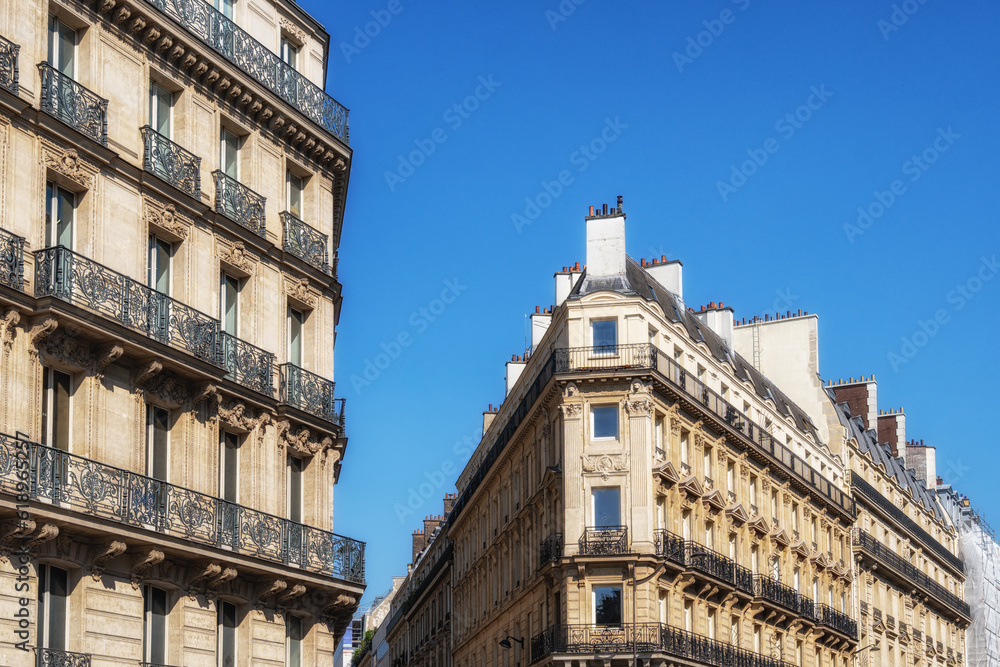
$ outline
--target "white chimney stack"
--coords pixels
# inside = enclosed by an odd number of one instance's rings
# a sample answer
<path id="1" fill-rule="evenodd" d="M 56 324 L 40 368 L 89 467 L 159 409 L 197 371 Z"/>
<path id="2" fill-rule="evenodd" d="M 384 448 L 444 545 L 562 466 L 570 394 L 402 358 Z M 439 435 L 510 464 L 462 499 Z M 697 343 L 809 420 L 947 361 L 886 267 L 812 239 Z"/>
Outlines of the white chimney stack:
<path id="1" fill-rule="evenodd" d="M 646 262 L 643 267 L 650 276 L 666 289 L 679 297 L 683 299 L 683 294 L 682 271 L 683 266 L 681 260 L 673 260 L 667 261 L 666 256 L 662 256 L 659 261 L 654 259 L 652 262 Z"/>
<path id="2" fill-rule="evenodd" d="M 505 397 L 509 394 L 515 385 L 526 367 L 527 361 L 519 356 L 514 356 L 511 361 L 506 362 L 506 383 Z"/>
<path id="3" fill-rule="evenodd" d="M 618 197 L 618 208 L 609 211 L 607 205 L 595 212 L 592 206 L 586 220 L 587 248 L 586 246 L 586 268 L 588 279 L 624 275 L 626 268 L 625 233 L 625 216 L 621 207 L 621 197 Z"/>
<path id="4" fill-rule="evenodd" d="M 540 343 L 552 320 L 552 314 L 546 309 L 543 313 L 540 308 L 536 307 L 536 312 L 530 315 L 531 325 L 531 348 L 532 353 Z"/>

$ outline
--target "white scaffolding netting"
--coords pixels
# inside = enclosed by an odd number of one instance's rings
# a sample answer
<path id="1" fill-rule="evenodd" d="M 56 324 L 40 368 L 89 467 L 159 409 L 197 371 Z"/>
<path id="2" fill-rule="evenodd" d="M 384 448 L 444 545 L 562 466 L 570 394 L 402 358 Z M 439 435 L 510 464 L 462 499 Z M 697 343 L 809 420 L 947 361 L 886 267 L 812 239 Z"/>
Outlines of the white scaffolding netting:
<path id="1" fill-rule="evenodd" d="M 967 663 L 969 667 L 1000 667 L 1000 547 L 994 539 L 992 528 L 973 513 L 964 513 L 961 532 L 966 572 L 965 597 L 971 606 L 972 624 L 967 631 Z"/>

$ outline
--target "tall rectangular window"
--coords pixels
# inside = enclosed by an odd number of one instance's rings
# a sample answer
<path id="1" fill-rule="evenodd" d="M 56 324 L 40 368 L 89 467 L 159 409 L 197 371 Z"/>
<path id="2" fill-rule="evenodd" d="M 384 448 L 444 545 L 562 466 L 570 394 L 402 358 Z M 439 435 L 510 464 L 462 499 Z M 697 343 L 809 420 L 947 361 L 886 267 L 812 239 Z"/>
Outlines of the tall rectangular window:
<path id="1" fill-rule="evenodd" d="M 46 367 L 43 371 L 42 431 L 42 444 L 65 451 L 69 450 L 70 439 L 71 391 L 71 378 L 68 374 Z"/>
<path id="2" fill-rule="evenodd" d="M 617 343 L 617 324 L 616 320 L 603 320 L 591 322 L 592 334 L 592 344 L 596 352 L 601 353 L 614 353 Z"/>
<path id="3" fill-rule="evenodd" d="M 218 667 L 236 667 L 236 630 L 238 625 L 237 620 L 237 610 L 234 604 L 224 601 L 218 601 L 217 635 L 218 639 Z"/>
<path id="4" fill-rule="evenodd" d="M 168 453 L 169 439 L 169 414 L 167 410 L 151 404 L 147 404 L 147 455 L 146 474 L 150 477 L 167 482 L 169 457 Z"/>
<path id="5" fill-rule="evenodd" d="M 302 522 L 302 492 L 303 488 L 302 479 L 302 475 L 304 467 L 302 459 L 294 456 L 288 456 L 287 463 L 287 497 L 288 519 L 295 522 Z"/>
<path id="6" fill-rule="evenodd" d="M 303 335 L 304 313 L 294 308 L 289 307 L 288 312 L 288 340 L 289 348 L 288 361 L 293 364 L 300 367 L 302 366 Z"/>
<path id="7" fill-rule="evenodd" d="M 596 406 L 591 408 L 593 438 L 597 439 L 601 438 L 614 439 L 618 437 L 618 405 L 611 406 Z"/>
<path id="8" fill-rule="evenodd" d="M 238 467 L 239 435 L 223 431 L 220 455 L 220 486 L 223 500 L 233 503 L 238 503 Z"/>
<path id="9" fill-rule="evenodd" d="M 622 588 L 618 586 L 594 587 L 594 621 L 596 625 L 611 626 L 619 626 L 622 622 Z"/>
<path id="10" fill-rule="evenodd" d="M 288 212 L 297 218 L 303 219 L 303 203 L 304 179 L 288 170 L 286 173 L 287 197 L 287 208 Z"/>
<path id="11" fill-rule="evenodd" d="M 151 82 L 150 91 L 149 124 L 155 132 L 169 139 L 171 134 L 173 96 L 174 95 L 155 82 Z"/>
<path id="12" fill-rule="evenodd" d="M 162 589 L 148 585 L 143 588 L 144 608 L 144 632 L 143 636 L 144 658 L 146 662 L 156 664 L 167 664 L 166 656 L 167 634 L 166 628 L 167 620 L 167 592 Z"/>
<path id="13" fill-rule="evenodd" d="M 148 270 L 147 283 L 149 287 L 163 294 L 170 295 L 170 275 L 172 252 L 171 244 L 150 234 L 148 252 Z"/>
<path id="14" fill-rule="evenodd" d="M 297 64 L 299 47 L 298 47 L 289 40 L 283 37 L 280 42 L 280 54 L 281 60 L 290 66 L 293 70 L 297 70 Z"/>
<path id="15" fill-rule="evenodd" d="M 286 631 L 287 654 L 286 667 L 301 667 L 302 661 L 302 653 L 303 623 L 300 617 L 289 614 L 285 615 L 287 620 Z"/>
<path id="16" fill-rule="evenodd" d="M 690 432 L 682 429 L 680 437 L 680 458 L 682 464 L 689 464 L 690 440 Z"/>
<path id="17" fill-rule="evenodd" d="M 227 18 L 232 19 L 233 17 L 233 12 L 234 0 L 213 0 L 214 7 L 219 11 Z"/>
<path id="18" fill-rule="evenodd" d="M 234 179 L 239 179 L 239 137 L 225 128 L 221 128 L 221 135 L 220 163 L 222 171 L 228 176 Z"/>
<path id="19" fill-rule="evenodd" d="M 76 195 L 48 181 L 46 193 L 46 243 L 48 247 L 63 246 L 69 249 L 73 249 L 73 236 L 76 201 Z"/>
<path id="20" fill-rule="evenodd" d="M 39 564 L 38 569 L 38 612 L 39 616 L 38 643 L 40 647 L 59 651 L 66 650 L 68 619 L 69 574 L 66 570 L 46 564 Z"/>
<path id="21" fill-rule="evenodd" d="M 689 600 L 684 600 L 684 629 L 688 632 L 693 632 L 693 603 Z"/>
<path id="22" fill-rule="evenodd" d="M 75 61 L 77 41 L 77 32 L 65 23 L 50 15 L 49 20 L 48 51 L 48 64 L 61 73 L 70 78 L 75 78 Z"/>
<path id="23" fill-rule="evenodd" d="M 220 318 L 223 332 L 238 336 L 240 280 L 224 272 L 220 276 Z"/>
<path id="24" fill-rule="evenodd" d="M 612 528 L 621 525 L 620 508 L 620 489 L 616 487 L 611 488 L 593 489 L 593 496 L 594 525 L 598 528 Z"/>

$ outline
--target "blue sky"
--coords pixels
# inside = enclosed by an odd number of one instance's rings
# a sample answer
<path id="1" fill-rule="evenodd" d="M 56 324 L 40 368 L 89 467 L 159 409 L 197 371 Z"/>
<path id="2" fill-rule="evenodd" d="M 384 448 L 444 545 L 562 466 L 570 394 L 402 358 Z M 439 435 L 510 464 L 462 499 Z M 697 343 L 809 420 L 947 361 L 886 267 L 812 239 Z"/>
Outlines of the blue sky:
<path id="1" fill-rule="evenodd" d="M 584 215 L 588 206 L 626 198 L 628 252 L 635 258 L 668 255 L 685 263 L 685 297 L 690 305 L 722 300 L 740 317 L 797 308 L 820 314 L 821 373 L 825 379 L 875 374 L 882 408 L 905 407 L 908 436 L 938 447 L 938 467 L 986 516 L 1000 524 L 993 466 L 983 465 L 999 438 L 978 422 L 996 414 L 997 336 L 1000 300 L 998 211 L 1000 86 L 1000 4 L 932 1 L 808 3 L 716 0 L 701 3 L 574 1 L 523 3 L 353 1 L 331 4 L 305 0 L 301 3 L 332 33 L 327 91 L 348 107 L 354 158 L 339 262 L 345 300 L 336 346 L 338 395 L 346 397 L 350 444 L 336 495 L 335 530 L 368 542 L 368 598 L 388 588 L 390 575 L 406 572 L 411 534 L 425 514 L 437 513 L 465 458 L 461 441 L 479 437 L 482 410 L 503 398 L 504 361 L 524 349 L 525 314 L 552 301 L 552 272 L 584 257 Z M 433 497 L 410 514 L 398 512 L 424 481 L 434 487 Z"/>

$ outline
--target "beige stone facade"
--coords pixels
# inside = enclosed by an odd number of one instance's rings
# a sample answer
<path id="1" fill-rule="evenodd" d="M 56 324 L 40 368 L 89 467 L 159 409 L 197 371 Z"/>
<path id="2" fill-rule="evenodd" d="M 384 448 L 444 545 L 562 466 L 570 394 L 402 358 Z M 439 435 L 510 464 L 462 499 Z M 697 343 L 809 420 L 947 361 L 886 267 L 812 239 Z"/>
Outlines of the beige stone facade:
<path id="1" fill-rule="evenodd" d="M 179 666 L 328 664 L 364 588 L 364 544 L 332 534 L 333 494 L 346 446 L 343 401 L 334 397 L 333 345 L 341 298 L 336 263 L 351 159 L 346 110 L 324 92 L 328 34 L 293 2 L 265 0 L 208 3 L 197 0 L 57 0 L 0 5 L 0 202 L 0 490 L 0 665 L 133 665 L 142 662 Z"/>

